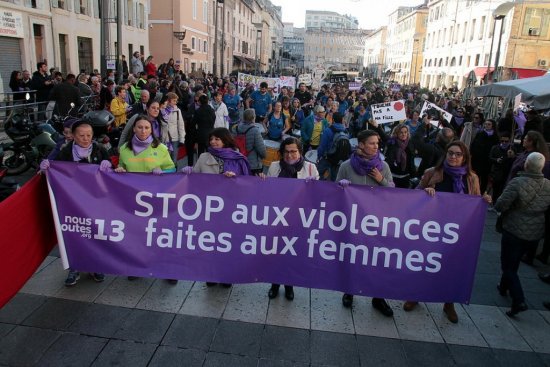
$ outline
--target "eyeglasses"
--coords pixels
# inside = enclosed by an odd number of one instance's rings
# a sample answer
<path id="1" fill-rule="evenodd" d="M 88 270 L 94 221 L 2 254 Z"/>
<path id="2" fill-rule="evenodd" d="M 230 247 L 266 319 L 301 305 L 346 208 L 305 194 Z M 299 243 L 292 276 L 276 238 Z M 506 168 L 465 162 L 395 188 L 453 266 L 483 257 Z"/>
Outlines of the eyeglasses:
<path id="1" fill-rule="evenodd" d="M 284 150 L 284 154 L 290 155 L 292 154 L 296 154 L 300 151 L 296 150 Z"/>
<path id="2" fill-rule="evenodd" d="M 461 152 L 447 151 L 447 156 L 452 157 L 460 158 L 463 157 L 463 153 Z"/>

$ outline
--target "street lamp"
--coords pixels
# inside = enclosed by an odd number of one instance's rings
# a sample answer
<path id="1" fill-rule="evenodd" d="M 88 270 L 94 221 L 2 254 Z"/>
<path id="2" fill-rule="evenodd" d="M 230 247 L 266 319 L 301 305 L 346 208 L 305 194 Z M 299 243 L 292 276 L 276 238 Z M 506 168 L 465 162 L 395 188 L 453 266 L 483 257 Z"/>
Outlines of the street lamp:
<path id="1" fill-rule="evenodd" d="M 501 19 L 501 26 L 499 35 L 499 39 L 496 53 L 495 58 L 495 65 L 493 73 L 493 81 L 496 82 L 497 80 L 497 71 L 500 54 L 501 43 L 503 34 L 504 20 L 507 14 L 516 4 L 512 2 L 507 2 L 502 4 L 501 4 L 493 11 L 492 15 L 495 21 L 493 26 L 493 30 L 492 39 L 487 68 L 487 71 L 485 77 L 485 83 L 487 84 L 488 80 L 492 54 L 494 40 L 496 27 L 496 21 Z"/>
<path id="2" fill-rule="evenodd" d="M 180 42 L 184 40 L 186 35 L 186 30 L 182 30 L 184 31 L 174 31 L 173 33 L 174 37 L 180 41 Z"/>

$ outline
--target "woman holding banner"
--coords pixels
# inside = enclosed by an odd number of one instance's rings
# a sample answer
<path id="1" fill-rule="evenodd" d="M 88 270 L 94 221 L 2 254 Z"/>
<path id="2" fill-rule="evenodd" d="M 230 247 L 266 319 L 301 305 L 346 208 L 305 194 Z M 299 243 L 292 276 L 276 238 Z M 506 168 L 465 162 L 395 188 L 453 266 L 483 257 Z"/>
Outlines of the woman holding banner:
<path id="1" fill-rule="evenodd" d="M 229 130 L 225 128 L 214 128 L 210 133 L 208 137 L 209 145 L 207 152 L 202 153 L 199 157 L 194 167 L 186 166 L 181 171 L 186 174 L 196 173 L 221 174 L 229 178 L 239 175 L 251 175 L 251 170 L 248 161 L 245 156 L 238 152 L 234 139 Z M 206 282 L 207 286 L 213 286 L 218 283 L 213 282 Z M 231 287 L 230 283 L 220 283 L 224 287 Z"/>
<path id="2" fill-rule="evenodd" d="M 463 142 L 459 141 L 453 141 L 447 145 L 444 158 L 439 164 L 425 171 L 418 188 L 426 191 L 430 196 L 434 197 L 436 192 L 447 192 L 460 194 L 481 195 L 478 176 L 472 170 L 469 150 Z M 455 310 L 453 303 L 444 303 L 443 310 L 450 322 L 454 323 L 458 323 L 458 316 Z M 418 302 L 414 301 L 406 301 L 403 307 L 405 311 L 411 311 L 417 306 Z M 488 203 L 492 202 L 491 196 L 485 194 L 482 198 Z"/>
<path id="3" fill-rule="evenodd" d="M 269 177 L 278 177 L 304 179 L 307 181 L 318 180 L 319 174 L 315 164 L 305 161 L 303 154 L 303 147 L 301 141 L 294 137 L 288 137 L 281 143 L 279 151 L 281 159 L 272 163 L 269 168 L 267 175 Z M 272 284 L 268 294 L 270 299 L 277 297 L 280 288 L 280 284 Z M 291 302 L 294 298 L 293 286 L 285 285 L 285 298 Z M 265 178 L 265 174 L 259 177 Z"/>
<path id="4" fill-rule="evenodd" d="M 416 168 L 414 162 L 414 148 L 410 140 L 410 135 L 408 126 L 402 122 L 394 128 L 392 132 L 392 137 L 388 140 L 386 150 L 386 160 L 391 170 L 395 186 L 399 188 L 409 188 L 410 183 L 410 179 L 416 175 Z"/>

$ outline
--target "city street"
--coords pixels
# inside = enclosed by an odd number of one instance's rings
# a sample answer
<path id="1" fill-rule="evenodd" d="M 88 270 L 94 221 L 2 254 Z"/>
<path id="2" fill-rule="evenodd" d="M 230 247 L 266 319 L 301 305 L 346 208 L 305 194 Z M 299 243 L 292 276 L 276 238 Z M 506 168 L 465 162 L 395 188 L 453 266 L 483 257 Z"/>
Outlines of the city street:
<path id="1" fill-rule="evenodd" d="M 204 283 L 181 281 L 176 285 L 157 279 L 138 279 L 130 282 L 124 277 L 107 276 L 104 283 L 96 283 L 85 273 L 76 286 L 67 289 L 63 284 L 66 274 L 62 268 L 57 249 L 52 252 L 16 297 L 0 311 L 0 365 L 13 366 L 242 366 L 405 366 L 550 366 L 550 312 L 542 308 L 542 300 L 550 300 L 550 286 L 538 280 L 537 271 L 549 270 L 548 267 L 529 267 L 522 264 L 519 272 L 530 309 L 512 320 L 504 314 L 511 301 L 499 295 L 495 287 L 499 278 L 500 236 L 494 232 L 495 215 L 488 212 L 471 305 L 456 305 L 460 323 L 455 325 L 447 321 L 440 304 L 423 304 L 412 312 L 404 312 L 400 301 L 389 301 L 395 312 L 394 319 L 386 318 L 373 310 L 368 298 L 356 297 L 352 312 L 341 305 L 341 293 L 331 291 L 297 288 L 295 300 L 289 303 L 282 294 L 273 300 L 267 298 L 268 284 L 235 285 L 228 289 L 217 286 L 207 288 Z"/>

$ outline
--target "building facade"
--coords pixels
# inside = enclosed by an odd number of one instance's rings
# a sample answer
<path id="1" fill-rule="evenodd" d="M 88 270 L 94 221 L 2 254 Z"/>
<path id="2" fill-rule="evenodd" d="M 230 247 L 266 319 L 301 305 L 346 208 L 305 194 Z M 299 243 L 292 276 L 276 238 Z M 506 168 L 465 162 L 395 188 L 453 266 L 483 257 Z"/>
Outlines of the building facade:
<path id="1" fill-rule="evenodd" d="M 364 67 L 364 75 L 370 79 L 382 79 L 384 71 L 386 70 L 385 65 L 385 58 L 386 48 L 385 48 L 387 36 L 387 27 L 384 26 L 377 29 L 367 36 L 365 40 Z"/>
<path id="2" fill-rule="evenodd" d="M 305 26 L 306 30 L 312 28 L 319 28 L 323 27 L 333 29 L 358 29 L 358 19 L 350 15 L 342 15 L 335 12 L 330 11 L 310 10 L 306 10 Z"/>
<path id="3" fill-rule="evenodd" d="M 282 64 L 282 68 L 287 74 L 302 73 L 304 68 L 304 46 L 305 28 L 294 27 L 293 23 L 284 23 L 284 32 Z"/>

